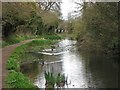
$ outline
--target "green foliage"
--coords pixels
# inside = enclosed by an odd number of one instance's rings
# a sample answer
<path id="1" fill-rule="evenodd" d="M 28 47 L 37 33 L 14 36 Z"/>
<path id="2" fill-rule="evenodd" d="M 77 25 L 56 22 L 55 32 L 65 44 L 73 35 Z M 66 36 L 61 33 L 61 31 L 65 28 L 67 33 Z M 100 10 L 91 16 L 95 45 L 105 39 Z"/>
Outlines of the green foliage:
<path id="1" fill-rule="evenodd" d="M 82 16 L 75 21 L 74 28 L 75 32 L 77 29 L 79 32 L 79 34 L 77 38 L 79 43 L 80 43 L 82 49 L 83 48 L 87 48 L 93 50 L 101 50 L 107 52 L 111 50 L 117 50 L 118 40 L 118 14 L 117 7 L 118 9 L 117 3 L 113 2 L 102 2 L 91 3 L 87 2 L 83 5 L 84 7 L 82 11 Z"/>
<path id="2" fill-rule="evenodd" d="M 21 34 L 25 35 L 29 34 L 34 35 L 40 35 L 50 33 L 48 34 L 53 33 L 54 33 L 55 28 L 57 28 L 60 21 L 58 17 L 58 16 L 57 12 L 53 12 L 49 11 L 45 12 L 37 5 L 36 4 L 35 2 L 19 2 L 15 3 L 15 2 L 10 3 L 9 1 L 9 3 L 5 2 L 7 3 L 2 3 L 2 12 L 3 10 L 2 15 L 3 15 L 2 20 L 3 37 L 7 38 L 8 37 L 14 34 Z"/>
<path id="3" fill-rule="evenodd" d="M 2 16 L 3 20 L 2 18 L 3 24 L 2 23 L 3 29 L 3 36 L 6 37 L 10 36 L 12 34 L 16 31 L 17 26 L 22 25 L 24 25 L 26 21 L 25 22 L 25 18 L 22 18 L 21 19 L 20 15 L 23 15 L 24 11 L 21 12 L 21 9 L 24 7 L 21 7 L 21 3 L 3 3 L 2 5 L 3 13 L 2 11 L 3 18 Z M 25 17 L 25 15 L 23 16 Z"/>
<path id="4" fill-rule="evenodd" d="M 57 40 L 61 39 L 61 37 L 57 35 L 45 35 L 44 38 L 47 39 L 53 40 Z"/>
<path id="5" fill-rule="evenodd" d="M 7 68 L 8 70 L 12 70 L 19 71 L 20 70 L 20 66 L 21 58 L 23 57 L 25 49 L 27 48 L 27 44 L 25 44 L 16 48 L 15 52 L 12 53 L 14 54 L 12 54 L 7 62 Z"/>
<path id="6" fill-rule="evenodd" d="M 17 38 L 16 35 L 11 35 L 11 37 L 10 35 L 6 41 L 9 45 L 13 44 L 21 42 L 20 41 L 20 39 L 15 39 Z"/>
<path id="7" fill-rule="evenodd" d="M 47 84 L 53 85 L 54 87 L 55 83 L 55 75 L 54 77 L 53 73 L 48 72 L 47 74 L 45 71 L 45 77 Z"/>
<path id="8" fill-rule="evenodd" d="M 36 12 L 31 12 L 32 15 L 31 16 L 30 20 L 28 20 L 27 24 L 26 22 L 26 27 L 31 29 L 29 31 L 30 33 L 31 31 L 33 35 L 38 35 L 43 34 L 43 22 L 40 16 L 35 13 Z"/>
<path id="9" fill-rule="evenodd" d="M 18 43 L 24 40 L 30 39 L 39 38 L 38 36 L 30 35 L 20 35 L 16 34 L 18 35 L 12 35 L 7 38 L 7 39 L 0 42 L 1 46 L 1 47 L 5 47 L 6 46 Z"/>
<path id="10" fill-rule="evenodd" d="M 43 13 L 41 16 L 42 19 L 44 24 L 44 33 L 49 34 L 53 34 L 56 27 L 57 28 L 59 26 L 60 20 L 58 17 L 59 15 L 58 16 L 57 12 L 52 12 L 48 11 L 48 12 Z"/>
<path id="11" fill-rule="evenodd" d="M 47 45 L 54 44 L 54 41 L 50 40 L 42 39 L 44 40 L 39 39 L 41 40 L 34 40 L 30 43 L 29 44 L 29 45 L 34 46 L 38 45 L 36 46 L 42 46 Z"/>
<path id="12" fill-rule="evenodd" d="M 25 77 L 22 73 L 14 71 L 15 70 L 11 70 L 8 75 L 6 81 L 6 82 L 10 88 L 36 88 L 30 81 L 27 77 Z"/>
<path id="13" fill-rule="evenodd" d="M 29 45 L 25 44 L 23 45 L 22 45 L 16 48 L 15 52 L 12 53 L 14 54 L 12 54 L 7 62 L 7 68 L 9 71 L 9 73 L 7 77 L 6 82 L 8 85 L 8 87 L 13 88 L 33 88 L 33 90 L 37 87 L 33 85 L 31 81 L 20 72 L 20 64 L 22 61 L 22 59 L 21 59 L 24 55 L 25 53 L 24 52 L 28 46 Z"/>
<path id="14" fill-rule="evenodd" d="M 63 74 L 58 73 L 58 75 L 56 77 L 56 84 L 59 86 L 60 83 L 65 82 L 66 78 L 65 80 L 65 75 Z"/>
<path id="15" fill-rule="evenodd" d="M 0 42 L 1 46 L 2 47 L 3 47 L 14 44 L 18 43 L 23 40 L 29 39 L 29 36 L 27 39 L 27 36 L 22 36 L 24 37 L 21 36 L 20 38 L 20 35 L 12 35 L 10 36 L 4 40 L 3 40 Z"/>
<path id="16" fill-rule="evenodd" d="M 58 87 L 62 87 L 61 84 L 62 83 L 64 87 L 66 80 L 66 78 L 64 74 L 57 73 L 59 74 L 55 75 L 54 74 L 49 72 L 45 72 L 46 85 L 48 86 L 47 89 L 48 88 L 52 88 L 50 87 L 49 86 L 51 86 L 52 84 L 53 88 L 52 86 L 53 89 L 56 84 L 57 86 Z"/>
<path id="17" fill-rule="evenodd" d="M 7 61 L 7 68 L 8 70 L 12 70 L 19 71 L 20 69 L 20 67 L 18 61 L 15 60 L 17 59 L 11 58 Z"/>
<path id="18" fill-rule="evenodd" d="M 9 36 L 5 41 L 2 41 L 2 47 L 9 45 L 15 44 L 20 42 L 22 39 L 17 39 L 19 38 L 15 35 L 13 35 Z"/>

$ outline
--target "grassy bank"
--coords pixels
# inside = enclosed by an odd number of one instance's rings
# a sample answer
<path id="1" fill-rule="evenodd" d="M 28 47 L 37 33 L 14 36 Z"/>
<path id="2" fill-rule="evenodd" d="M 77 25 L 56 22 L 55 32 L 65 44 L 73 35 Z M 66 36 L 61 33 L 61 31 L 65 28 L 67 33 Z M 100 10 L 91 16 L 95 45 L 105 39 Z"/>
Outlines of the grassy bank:
<path id="1" fill-rule="evenodd" d="M 9 60 L 7 62 L 7 68 L 9 71 L 9 73 L 7 77 L 6 82 L 8 86 L 8 87 L 13 88 L 36 88 L 35 84 L 34 86 L 33 84 L 28 77 L 23 74 L 22 73 L 20 70 L 20 64 L 27 61 L 24 60 L 26 59 L 23 59 L 25 55 L 25 51 L 26 52 L 29 50 L 33 50 L 37 49 L 38 50 L 42 50 L 42 49 L 50 47 L 50 45 L 55 44 L 57 42 L 58 38 L 60 39 L 59 35 L 58 37 L 56 36 L 52 37 L 54 36 L 46 36 L 45 38 L 43 38 L 43 37 L 32 41 L 32 42 L 25 44 L 22 45 L 16 48 L 15 50 L 9 58 Z M 45 39 L 46 37 L 48 38 L 46 39 Z"/>
<path id="2" fill-rule="evenodd" d="M 62 38 L 58 35 L 54 35 L 56 34 L 52 35 L 12 35 L 7 38 L 4 40 L 0 41 L 0 47 L 4 47 L 10 45 L 18 43 L 25 40 L 32 39 L 37 39 L 42 38 L 52 40 L 57 40 Z"/>
<path id="3" fill-rule="evenodd" d="M 24 40 L 37 38 L 37 36 L 31 35 L 12 35 L 4 39 L 0 42 L 0 47 L 4 47 L 10 45 L 18 43 Z"/>

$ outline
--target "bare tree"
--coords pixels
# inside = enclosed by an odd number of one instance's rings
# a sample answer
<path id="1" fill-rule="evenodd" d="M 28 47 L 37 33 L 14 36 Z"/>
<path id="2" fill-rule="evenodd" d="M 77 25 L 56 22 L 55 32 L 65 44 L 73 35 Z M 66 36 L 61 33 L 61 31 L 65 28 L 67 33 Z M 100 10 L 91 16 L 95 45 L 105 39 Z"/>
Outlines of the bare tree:
<path id="1" fill-rule="evenodd" d="M 61 2 L 49 2 L 48 0 L 44 2 L 36 2 L 40 5 L 38 6 L 44 10 L 44 11 L 49 10 L 60 10 L 60 8 Z"/>

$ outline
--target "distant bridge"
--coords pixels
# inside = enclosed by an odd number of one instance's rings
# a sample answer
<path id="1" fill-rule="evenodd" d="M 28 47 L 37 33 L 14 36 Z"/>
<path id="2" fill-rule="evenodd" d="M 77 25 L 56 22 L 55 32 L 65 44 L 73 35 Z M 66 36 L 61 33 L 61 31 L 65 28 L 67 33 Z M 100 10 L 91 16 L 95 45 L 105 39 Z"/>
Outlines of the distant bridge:
<path id="1" fill-rule="evenodd" d="M 55 33 L 63 33 L 67 31 L 63 29 L 55 29 Z"/>

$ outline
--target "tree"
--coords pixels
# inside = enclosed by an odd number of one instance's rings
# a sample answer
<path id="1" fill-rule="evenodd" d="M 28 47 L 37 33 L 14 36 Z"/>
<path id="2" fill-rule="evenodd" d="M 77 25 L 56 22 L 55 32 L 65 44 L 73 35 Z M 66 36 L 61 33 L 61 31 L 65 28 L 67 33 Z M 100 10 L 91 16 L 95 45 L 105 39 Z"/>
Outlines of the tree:
<path id="1" fill-rule="evenodd" d="M 2 28 L 3 32 L 3 36 L 5 37 L 8 37 L 9 36 L 17 31 L 17 27 L 20 26 L 26 25 L 26 22 L 27 24 L 30 18 L 31 18 L 30 15 L 31 12 L 36 10 L 35 5 L 35 3 L 20 3 L 16 2 L 18 3 L 13 2 L 15 3 L 11 2 L 4 2 L 6 3 L 2 3 L 2 19 L 3 25 L 2 23 L 3 29 Z M 31 8 L 28 8 L 29 7 Z"/>
<path id="2" fill-rule="evenodd" d="M 97 50 L 97 49 L 102 50 L 106 52 L 108 52 L 110 50 L 116 51 L 117 50 L 118 42 L 118 7 L 116 2 L 99 2 L 93 3 L 87 2 L 83 5 L 84 7 L 82 11 L 82 16 L 80 17 L 79 18 L 80 21 L 76 21 L 80 24 L 76 26 L 76 24 L 74 25 L 74 29 L 78 29 L 79 30 L 79 34 L 78 39 L 80 43 L 83 38 L 85 41 L 83 45 L 83 47 L 88 47 L 89 49 L 91 48 Z"/>

